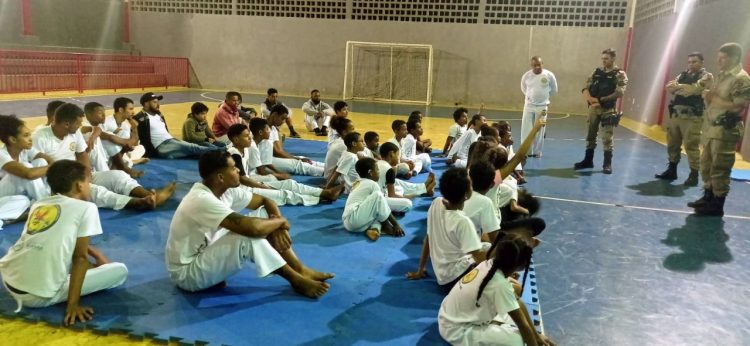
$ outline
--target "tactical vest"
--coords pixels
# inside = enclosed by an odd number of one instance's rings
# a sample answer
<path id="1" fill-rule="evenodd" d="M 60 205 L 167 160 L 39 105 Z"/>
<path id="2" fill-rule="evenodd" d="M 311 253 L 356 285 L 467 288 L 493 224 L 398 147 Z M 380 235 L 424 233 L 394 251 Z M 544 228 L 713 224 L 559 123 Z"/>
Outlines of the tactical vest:
<path id="1" fill-rule="evenodd" d="M 683 106 L 688 106 L 693 108 L 695 112 L 694 115 L 701 115 L 703 111 L 704 107 L 704 102 L 701 95 L 700 94 L 696 95 L 688 96 L 676 95 L 672 101 L 672 105 Z M 677 80 L 678 84 L 687 84 L 691 85 L 697 83 L 703 76 L 706 72 L 703 70 L 698 73 L 694 74 L 690 74 L 689 71 L 685 71 L 680 74 Z"/>
<path id="2" fill-rule="evenodd" d="M 616 68 L 606 73 L 602 68 L 597 68 L 592 77 L 592 81 L 588 89 L 591 96 L 597 98 L 605 97 L 614 93 L 617 87 L 618 80 L 617 75 L 620 70 Z M 603 102 L 600 104 L 603 109 L 607 109 L 614 108 L 616 104 L 616 99 L 609 101 Z"/>

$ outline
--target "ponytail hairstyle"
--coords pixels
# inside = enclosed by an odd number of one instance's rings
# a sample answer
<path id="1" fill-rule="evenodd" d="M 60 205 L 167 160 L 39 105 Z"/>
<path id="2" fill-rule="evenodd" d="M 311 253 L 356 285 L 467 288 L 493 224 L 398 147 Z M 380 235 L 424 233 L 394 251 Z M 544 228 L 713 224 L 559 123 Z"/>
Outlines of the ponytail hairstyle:
<path id="1" fill-rule="evenodd" d="M 477 295 L 476 302 L 476 306 L 480 308 L 479 301 L 485 287 L 494 276 L 496 272 L 501 271 L 505 277 L 509 276 L 514 272 L 521 268 L 525 268 L 530 262 L 533 250 L 526 242 L 518 236 L 511 235 L 506 233 L 500 233 L 487 253 L 493 255 L 493 261 L 490 270 L 481 283 Z"/>
<path id="2" fill-rule="evenodd" d="M 21 127 L 24 125 L 24 122 L 14 115 L 0 115 L 0 140 L 8 147 L 10 142 L 10 137 L 16 137 L 19 135 Z"/>

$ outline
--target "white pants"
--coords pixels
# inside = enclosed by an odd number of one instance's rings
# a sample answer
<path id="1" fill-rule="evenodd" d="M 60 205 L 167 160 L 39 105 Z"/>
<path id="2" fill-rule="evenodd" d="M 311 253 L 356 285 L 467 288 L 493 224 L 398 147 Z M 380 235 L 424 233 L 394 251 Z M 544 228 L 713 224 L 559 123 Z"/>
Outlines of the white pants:
<path id="1" fill-rule="evenodd" d="M 324 164 L 313 160 L 311 165 L 300 160 L 274 157 L 272 161 L 273 166 L 280 171 L 286 173 L 295 175 L 316 176 L 323 176 L 324 172 Z"/>
<path id="2" fill-rule="evenodd" d="M 536 121 L 540 118 L 546 119 L 547 106 L 541 106 L 525 105 L 523 111 L 521 131 L 521 143 L 527 138 L 533 128 Z M 541 155 L 544 139 L 545 131 L 545 127 L 542 127 L 537 133 L 531 147 L 527 153 L 527 155 Z"/>
<path id="3" fill-rule="evenodd" d="M 97 205 L 98 208 L 105 208 L 109 209 L 118 210 L 122 209 L 131 201 L 132 197 L 115 193 L 99 185 L 91 184 L 91 202 Z"/>
<path id="4" fill-rule="evenodd" d="M 33 200 L 38 200 L 50 195 L 50 190 L 42 177 L 32 180 L 26 179 L 7 173 L 0 181 L 0 197 L 6 196 L 23 195 L 28 197 Z M 47 166 L 47 162 L 41 159 L 37 159 L 31 164 L 21 163 L 30 168 Z"/>
<path id="5" fill-rule="evenodd" d="M 128 273 L 127 267 L 122 263 L 113 262 L 94 268 L 89 268 L 86 272 L 81 291 L 81 296 L 116 287 L 122 285 L 126 280 Z M 37 307 L 44 307 L 67 301 L 69 292 L 70 282 L 70 274 L 67 279 L 56 293 L 50 298 L 41 297 L 31 294 L 18 294 L 8 290 L 11 296 L 15 299 L 18 304 L 17 313 L 21 310 L 22 306 Z"/>
<path id="6" fill-rule="evenodd" d="M 460 168 L 466 168 L 467 164 L 467 160 L 463 159 L 458 159 L 454 162 L 453 167 Z"/>
<path id="7" fill-rule="evenodd" d="M 319 129 L 323 127 L 324 126 L 329 126 L 327 125 L 330 121 L 330 115 L 325 115 L 317 119 L 316 120 L 314 115 L 307 115 L 306 113 L 305 118 L 305 124 L 308 131 L 312 131 L 315 129 Z"/>
<path id="8" fill-rule="evenodd" d="M 374 193 L 359 203 L 360 204 L 346 206 L 342 218 L 345 229 L 351 232 L 363 232 L 369 229 L 381 230 L 381 223 L 387 220 L 390 215 L 391 211 L 388 205 L 386 197 L 380 193 Z"/>
<path id="9" fill-rule="evenodd" d="M 414 195 L 418 196 L 426 193 L 427 191 L 424 183 L 412 183 L 398 179 L 396 179 L 394 185 L 394 189 L 396 193 L 403 196 L 410 195 Z M 411 200 L 407 198 L 401 198 L 387 197 L 387 203 L 390 209 L 395 212 L 407 212 L 412 208 L 413 204 Z"/>
<path id="10" fill-rule="evenodd" d="M 125 195 L 129 195 L 133 189 L 140 187 L 140 184 L 128 174 L 126 172 L 119 170 L 109 170 L 111 171 L 95 172 L 92 175 L 92 184 L 98 185 L 118 194 Z"/>
<path id="11" fill-rule="evenodd" d="M 6 196 L 0 197 L 0 229 L 2 229 L 2 220 L 14 220 L 21 216 L 30 206 L 31 202 L 27 196 L 19 195 L 13 196 Z"/>
<path id="12" fill-rule="evenodd" d="M 519 330 L 507 313 L 505 318 L 497 317 L 494 319 L 503 323 L 499 325 L 491 323 L 481 325 L 461 324 L 456 324 L 447 322 L 440 316 L 438 317 L 439 331 L 442 337 L 447 341 L 453 345 L 484 345 L 488 346 L 492 345 L 503 346 L 524 346 L 523 340 Z M 445 336 L 458 336 L 450 340 Z"/>
<path id="13" fill-rule="evenodd" d="M 249 260 L 255 263 L 257 277 L 265 277 L 287 264 L 279 253 L 275 250 L 265 238 L 252 238 L 244 236 L 223 229 L 218 232 L 224 233 L 208 245 L 191 263 L 183 265 L 176 265 L 168 263 L 168 269 L 172 282 L 182 289 L 189 291 L 197 291 L 211 287 L 223 281 L 243 269 L 245 262 Z M 251 217 L 267 217 L 267 213 L 264 209 L 260 209 Z"/>
<path id="14" fill-rule="evenodd" d="M 422 153 L 415 155 L 412 161 L 414 164 L 414 170 L 417 174 L 422 172 L 425 171 L 429 171 L 431 167 L 431 159 L 428 153 Z"/>

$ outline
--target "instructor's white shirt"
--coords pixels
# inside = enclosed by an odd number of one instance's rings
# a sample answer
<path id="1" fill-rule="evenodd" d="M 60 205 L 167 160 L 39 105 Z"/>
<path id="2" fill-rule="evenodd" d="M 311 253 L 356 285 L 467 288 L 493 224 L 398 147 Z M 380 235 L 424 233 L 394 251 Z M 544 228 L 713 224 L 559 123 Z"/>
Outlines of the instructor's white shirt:
<path id="1" fill-rule="evenodd" d="M 525 105 L 536 106 L 545 106 L 549 104 L 550 97 L 557 93 L 557 82 L 553 73 L 545 69 L 543 69 L 541 73 L 537 75 L 531 70 L 527 71 L 522 77 L 521 82 L 521 89 L 525 97 Z"/>

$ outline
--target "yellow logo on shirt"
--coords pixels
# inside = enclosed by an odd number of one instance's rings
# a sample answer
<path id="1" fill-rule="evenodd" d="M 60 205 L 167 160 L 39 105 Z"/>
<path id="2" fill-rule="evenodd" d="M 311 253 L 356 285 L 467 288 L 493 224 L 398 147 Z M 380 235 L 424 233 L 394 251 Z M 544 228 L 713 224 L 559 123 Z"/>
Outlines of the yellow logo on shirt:
<path id="1" fill-rule="evenodd" d="M 29 214 L 26 230 L 27 234 L 31 235 L 43 232 L 55 225 L 60 216 L 60 205 L 44 205 L 36 208 Z"/>
<path id="2" fill-rule="evenodd" d="M 75 152 L 76 147 L 76 143 L 75 142 L 71 142 L 69 146 L 70 151 Z"/>
<path id="3" fill-rule="evenodd" d="M 463 285 L 464 284 L 467 284 L 473 281 L 477 276 L 479 272 L 479 270 L 475 268 L 464 276 L 461 281 Z"/>

